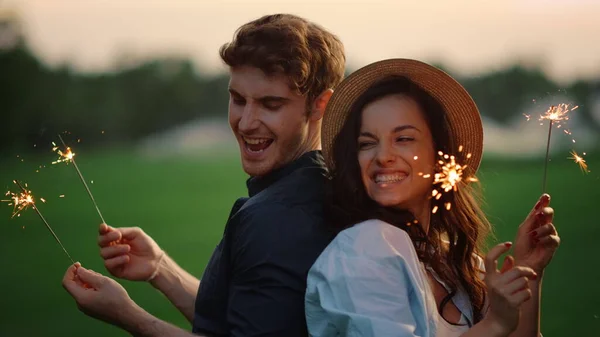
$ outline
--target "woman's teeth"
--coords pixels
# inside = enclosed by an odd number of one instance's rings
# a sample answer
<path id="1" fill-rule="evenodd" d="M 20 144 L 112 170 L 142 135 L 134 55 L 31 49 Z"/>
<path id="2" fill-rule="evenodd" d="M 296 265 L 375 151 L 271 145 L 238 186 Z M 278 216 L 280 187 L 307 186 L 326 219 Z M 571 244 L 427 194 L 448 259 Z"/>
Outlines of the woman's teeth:
<path id="1" fill-rule="evenodd" d="M 385 175 L 381 174 L 374 177 L 376 178 L 374 179 L 376 183 L 390 183 L 397 182 L 401 181 L 406 178 L 406 175 L 392 174 L 394 175 Z"/>

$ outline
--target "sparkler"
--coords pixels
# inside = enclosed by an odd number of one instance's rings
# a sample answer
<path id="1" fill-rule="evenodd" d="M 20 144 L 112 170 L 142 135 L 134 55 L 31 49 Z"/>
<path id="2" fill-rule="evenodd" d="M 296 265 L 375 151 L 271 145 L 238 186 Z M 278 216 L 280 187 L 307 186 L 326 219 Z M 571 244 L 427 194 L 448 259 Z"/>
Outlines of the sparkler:
<path id="1" fill-rule="evenodd" d="M 572 156 L 567 158 L 570 159 L 574 160 L 574 162 L 578 164 L 583 173 L 589 173 L 588 166 L 584 158 L 580 156 L 573 150 L 570 153 L 571 155 Z M 585 152 L 582 154 L 585 155 Z"/>
<path id="2" fill-rule="evenodd" d="M 550 143 L 553 125 L 558 129 L 561 128 L 569 119 L 569 113 L 577 109 L 578 106 L 571 107 L 570 104 L 561 103 L 559 104 L 550 106 L 544 114 L 540 116 L 539 121 L 542 126 L 544 121 L 549 121 L 549 125 L 547 143 L 545 160 L 544 169 L 543 182 L 543 186 L 542 190 L 544 194 L 546 191 L 547 171 L 549 160 L 549 155 Z M 571 133 L 568 129 L 564 129 L 564 131 L 567 135 L 571 135 Z M 530 116 L 526 116 L 529 121 Z M 571 140 L 575 143 L 574 139 Z"/>
<path id="3" fill-rule="evenodd" d="M 440 171 L 433 175 L 434 180 L 432 185 L 439 185 L 439 187 L 432 190 L 432 197 L 436 200 L 441 199 L 442 195 L 451 191 L 457 191 L 459 183 L 462 181 L 471 182 L 478 181 L 475 177 L 464 178 L 465 171 L 469 165 L 465 164 L 461 164 L 457 162 L 457 158 L 453 155 L 446 154 L 441 151 L 438 152 L 439 159 L 437 163 L 440 165 Z M 446 202 L 444 206 L 446 210 L 451 210 L 451 202 Z M 432 174 L 426 174 L 418 173 L 425 178 L 430 178 Z M 431 213 L 436 213 L 440 207 L 434 206 Z M 458 151 L 458 152 L 462 152 L 464 146 L 460 145 Z M 470 153 L 465 156 L 467 160 L 471 158 L 471 154 Z"/>
<path id="4" fill-rule="evenodd" d="M 78 167 L 74 158 L 76 154 L 72 152 L 71 148 L 66 145 L 63 139 L 59 134 L 58 136 L 65 149 L 65 151 L 60 150 L 58 146 L 53 142 L 53 151 L 57 152 L 60 156 L 58 160 L 51 163 L 54 164 L 65 162 L 67 163 L 71 162 L 75 168 L 77 173 L 87 192 L 97 211 L 97 212 L 103 223 L 106 223 L 94 198 L 91 191 L 86 182 L 81 172 Z"/>
<path id="5" fill-rule="evenodd" d="M 8 191 L 6 195 L 12 198 L 9 200 L 1 200 L 7 202 L 12 202 L 8 205 L 12 205 L 14 206 L 12 218 L 20 216 L 20 213 L 30 207 L 34 209 L 40 218 L 44 223 L 54 238 L 61 247 L 67 256 L 74 265 L 75 263 L 60 240 L 51 227 L 40 211 L 36 206 L 35 200 L 31 192 L 22 186 L 17 180 L 13 180 L 13 183 L 19 187 L 21 191 L 20 193 L 16 193 Z M 41 202 L 45 202 L 44 198 L 40 198 Z"/>
<path id="6" fill-rule="evenodd" d="M 7 200 L 0 200 L 2 202 L 9 202 L 8 206 L 13 206 L 13 212 L 10 218 L 20 217 L 21 213 L 33 205 L 33 198 L 31 194 L 24 191 L 19 193 L 15 193 L 8 190 L 5 195 L 11 198 Z M 46 200 L 41 199 L 43 203 Z"/>

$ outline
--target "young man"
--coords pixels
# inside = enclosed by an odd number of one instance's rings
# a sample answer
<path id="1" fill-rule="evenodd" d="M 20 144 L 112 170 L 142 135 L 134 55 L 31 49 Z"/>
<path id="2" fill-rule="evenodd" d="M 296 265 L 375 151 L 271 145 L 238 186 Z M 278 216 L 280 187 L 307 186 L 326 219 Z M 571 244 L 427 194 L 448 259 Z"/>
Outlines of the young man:
<path id="1" fill-rule="evenodd" d="M 193 325 L 193 333 L 210 336 L 307 336 L 304 312 L 304 297 L 307 271 L 332 238 L 323 225 L 324 183 L 325 170 L 320 151 L 320 128 L 324 110 L 334 88 L 343 79 L 345 63 L 343 46 L 339 39 L 319 26 L 293 15 L 280 14 L 266 16 L 239 27 L 232 42 L 223 46 L 220 51 L 221 58 L 230 68 L 230 85 L 229 122 L 240 148 L 243 170 L 252 177 L 247 182 L 249 197 L 238 199 L 233 206 L 222 239 L 210 259 L 201 282 L 178 266 L 155 242 L 139 228 L 112 228 L 102 223 L 98 240 L 106 267 L 113 276 L 129 280 L 148 281 L 169 298 Z M 120 327 L 137 336 L 192 336 L 192 334 L 154 317 L 135 304 L 117 282 L 75 264 L 67 270 L 62 283 L 84 313 Z"/>

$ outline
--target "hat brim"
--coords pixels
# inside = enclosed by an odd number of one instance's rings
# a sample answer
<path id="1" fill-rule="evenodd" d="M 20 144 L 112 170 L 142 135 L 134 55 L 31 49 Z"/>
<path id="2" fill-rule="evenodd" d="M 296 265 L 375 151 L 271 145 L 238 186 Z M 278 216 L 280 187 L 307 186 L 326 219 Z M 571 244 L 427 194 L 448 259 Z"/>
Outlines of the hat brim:
<path id="1" fill-rule="evenodd" d="M 332 150 L 335 139 L 345 123 L 351 108 L 357 99 L 369 88 L 380 80 L 393 76 L 404 76 L 428 93 L 440 103 L 446 114 L 449 125 L 450 136 L 456 145 L 462 147 L 462 152 L 471 154 L 467 164 L 467 175 L 475 174 L 480 164 L 483 152 L 483 127 L 481 117 L 475 102 L 462 85 L 442 70 L 417 60 L 407 59 L 387 59 L 370 64 L 354 72 L 338 85 L 327 105 L 322 124 L 322 152 L 327 165 L 330 169 L 334 167 L 332 155 Z"/>

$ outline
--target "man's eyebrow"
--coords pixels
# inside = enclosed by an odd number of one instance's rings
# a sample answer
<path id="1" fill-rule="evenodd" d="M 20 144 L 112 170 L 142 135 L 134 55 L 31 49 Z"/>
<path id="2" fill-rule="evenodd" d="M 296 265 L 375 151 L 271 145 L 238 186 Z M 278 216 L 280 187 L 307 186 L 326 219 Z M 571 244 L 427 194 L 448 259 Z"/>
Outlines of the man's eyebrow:
<path id="1" fill-rule="evenodd" d="M 276 96 L 264 96 L 257 99 L 262 103 L 268 103 L 266 102 L 273 103 L 285 103 L 289 101 L 290 101 L 290 99 L 286 97 Z"/>
<path id="2" fill-rule="evenodd" d="M 291 99 L 286 97 L 280 96 L 270 95 L 266 95 L 268 96 L 263 96 L 255 99 L 257 100 L 264 104 L 267 103 L 285 103 L 290 101 Z M 228 92 L 229 90 L 229 93 L 235 96 L 244 97 L 239 92 L 234 89 L 230 87 L 229 86 Z"/>
<path id="3" fill-rule="evenodd" d="M 241 94 L 234 89 L 230 87 L 229 86 L 228 90 L 230 94 L 237 96 L 242 96 Z"/>

